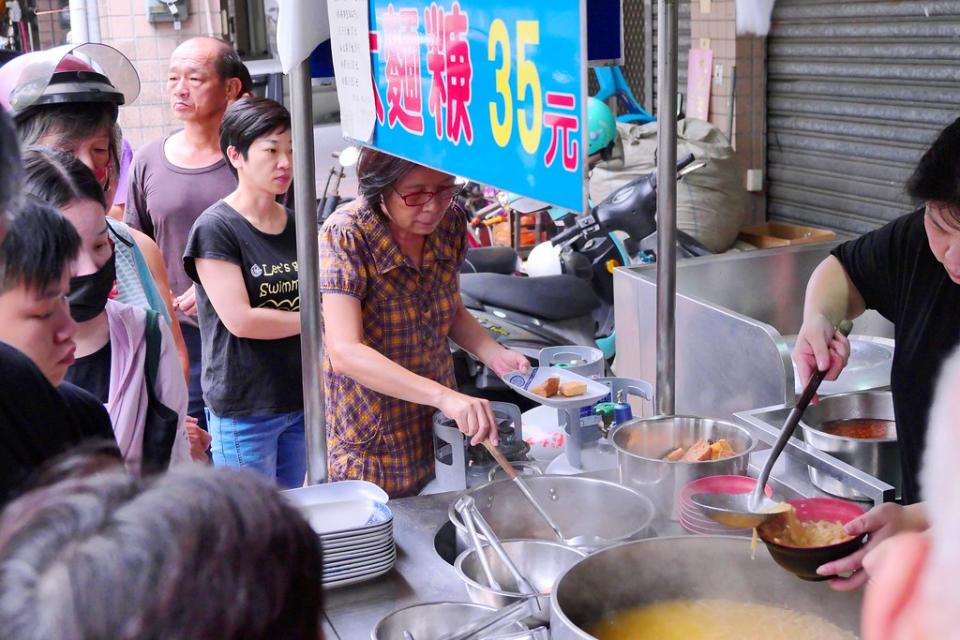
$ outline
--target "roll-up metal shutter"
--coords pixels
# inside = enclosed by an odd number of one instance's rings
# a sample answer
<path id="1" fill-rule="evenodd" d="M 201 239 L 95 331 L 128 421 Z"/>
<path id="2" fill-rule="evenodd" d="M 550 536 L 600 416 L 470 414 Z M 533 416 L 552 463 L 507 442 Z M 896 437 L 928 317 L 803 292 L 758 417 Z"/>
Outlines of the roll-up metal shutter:
<path id="1" fill-rule="evenodd" d="M 678 8 L 679 17 L 678 28 L 678 91 L 686 97 L 687 91 L 688 62 L 691 45 L 691 16 L 689 0 L 680 0 Z M 648 110 L 656 116 L 657 92 L 657 61 L 658 15 L 658 0 L 647 0 L 650 11 L 650 31 L 651 41 L 647 46 L 647 50 L 651 52 L 650 61 L 652 67 L 648 76 L 651 80 L 651 86 L 642 94 L 649 97 Z"/>
<path id="2" fill-rule="evenodd" d="M 777 0 L 768 45 L 768 120 L 767 124 L 768 216 L 774 219 L 831 228 L 843 234 L 860 235 L 911 210 L 912 204 L 904 191 L 904 184 L 920 156 L 943 127 L 960 115 L 960 1 L 820 0 Z"/>

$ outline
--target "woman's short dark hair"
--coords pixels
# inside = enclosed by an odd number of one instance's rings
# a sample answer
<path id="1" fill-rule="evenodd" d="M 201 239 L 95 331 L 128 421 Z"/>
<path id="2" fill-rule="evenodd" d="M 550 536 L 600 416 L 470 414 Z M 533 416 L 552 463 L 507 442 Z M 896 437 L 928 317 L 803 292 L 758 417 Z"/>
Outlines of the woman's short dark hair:
<path id="1" fill-rule="evenodd" d="M 0 519 L 0 637 L 22 640 L 54 640 L 108 638 L 119 640 L 209 638 L 232 640 L 252 638 L 317 639 L 322 611 L 322 574 L 320 540 L 301 515 L 280 496 L 273 485 L 250 470 L 183 466 L 147 480 L 135 478 L 119 470 L 66 480 L 26 493 L 6 507 Z"/>
<path id="2" fill-rule="evenodd" d="M 40 144 L 43 137 L 49 133 L 57 136 L 57 146 L 71 148 L 93 136 L 105 133 L 109 135 L 115 122 L 115 106 L 108 103 L 71 103 L 64 104 L 41 105 L 32 109 L 29 115 L 17 122 L 18 136 L 23 146 Z"/>
<path id="3" fill-rule="evenodd" d="M 923 155 L 907 182 L 907 192 L 910 197 L 920 202 L 936 202 L 947 205 L 947 210 L 955 223 L 960 225 L 960 117 L 940 132 L 936 139 Z"/>
<path id="4" fill-rule="evenodd" d="M 61 209 L 69 205 L 72 200 L 92 200 L 106 208 L 105 196 L 95 174 L 74 155 L 63 150 L 31 145 L 23 150 L 24 191 Z"/>
<path id="5" fill-rule="evenodd" d="M 81 240 L 75 228 L 59 211 L 45 202 L 29 195 L 23 199 L 4 238 L 0 252 L 5 256 L 0 293 L 22 285 L 34 290 L 44 290 L 53 283 L 59 283 L 66 269 L 77 257 L 81 244 Z"/>
<path id="6" fill-rule="evenodd" d="M 246 159 L 251 146 L 257 139 L 276 131 L 288 131 L 292 125 L 289 112 L 282 104 L 270 99 L 252 96 L 240 99 L 231 105 L 226 111 L 220 126 L 220 147 L 228 166 L 236 177 L 237 171 L 230 162 L 227 152 L 228 147 L 232 146 Z"/>
<path id="7" fill-rule="evenodd" d="M 416 163 L 365 146 L 361 151 L 357 166 L 358 188 L 359 192 L 369 204 L 378 208 L 386 191 L 410 171 L 420 166 Z"/>

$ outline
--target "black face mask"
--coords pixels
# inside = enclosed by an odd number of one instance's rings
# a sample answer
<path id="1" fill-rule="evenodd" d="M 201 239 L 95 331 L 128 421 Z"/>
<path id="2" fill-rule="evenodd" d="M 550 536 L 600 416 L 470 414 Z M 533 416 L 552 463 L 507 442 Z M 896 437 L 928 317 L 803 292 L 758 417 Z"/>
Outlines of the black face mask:
<path id="1" fill-rule="evenodd" d="M 111 256 L 109 260 L 96 272 L 92 274 L 70 278 L 70 292 L 68 297 L 71 315 L 76 322 L 82 323 L 93 319 L 104 310 L 109 296 L 113 288 L 116 277 L 115 264 L 115 256 Z"/>

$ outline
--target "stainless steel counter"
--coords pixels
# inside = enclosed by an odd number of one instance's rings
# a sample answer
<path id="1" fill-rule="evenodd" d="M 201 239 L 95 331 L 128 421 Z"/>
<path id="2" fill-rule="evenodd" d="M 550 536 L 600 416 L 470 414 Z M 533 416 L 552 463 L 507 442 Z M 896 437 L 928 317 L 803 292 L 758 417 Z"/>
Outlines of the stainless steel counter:
<path id="1" fill-rule="evenodd" d="M 452 567 L 439 556 L 434 547 L 434 537 L 441 525 L 447 522 L 447 509 L 457 493 L 446 493 L 393 500 L 388 504 L 394 515 L 394 532 L 398 553 L 396 565 L 392 571 L 367 583 L 328 590 L 325 594 L 325 613 L 331 629 L 325 629 L 329 640 L 367 640 L 375 624 L 384 616 L 400 608 L 417 603 L 443 600 L 468 601 L 465 589 Z"/>
<path id="2" fill-rule="evenodd" d="M 367 640 L 375 624 L 383 617 L 396 610 L 414 604 L 433 601 L 469 601 L 466 591 L 451 565 L 441 558 L 434 546 L 436 532 L 447 522 L 447 509 L 459 492 L 444 493 L 393 500 L 388 503 L 394 515 L 394 533 L 398 551 L 397 563 L 392 571 L 367 583 L 328 590 L 325 595 L 326 622 L 324 629 L 327 640 Z M 777 496 L 786 499 L 810 495 L 824 495 L 810 485 L 804 469 L 778 464 L 771 485 Z M 675 536 L 687 533 L 675 521 L 656 525 L 656 536 Z M 751 457 L 751 475 L 756 475 L 763 462 L 765 452 L 758 452 Z M 616 470 L 583 475 L 616 480 Z"/>

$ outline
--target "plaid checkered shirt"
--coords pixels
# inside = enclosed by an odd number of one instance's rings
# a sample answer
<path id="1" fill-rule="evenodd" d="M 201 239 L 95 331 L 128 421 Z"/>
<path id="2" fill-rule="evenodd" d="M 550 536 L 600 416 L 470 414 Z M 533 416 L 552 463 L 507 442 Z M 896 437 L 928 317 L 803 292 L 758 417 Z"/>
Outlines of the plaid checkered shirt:
<path id="1" fill-rule="evenodd" d="M 467 249 L 465 214 L 452 207 L 432 234 L 426 238 L 420 270 L 404 256 L 390 232 L 385 218 L 361 198 L 339 209 L 323 225 L 320 236 L 320 292 L 350 295 L 360 300 L 364 343 L 408 370 L 452 388 L 456 386 L 448 338 L 450 327 L 461 302 L 458 273 Z M 330 480 L 363 479 L 379 485 L 392 497 L 416 494 L 433 474 L 432 416 L 437 409 L 382 395 L 345 376 L 333 372 L 328 357 L 324 360 L 324 382 Z"/>

